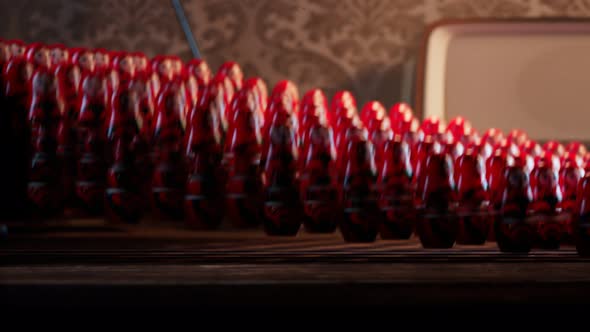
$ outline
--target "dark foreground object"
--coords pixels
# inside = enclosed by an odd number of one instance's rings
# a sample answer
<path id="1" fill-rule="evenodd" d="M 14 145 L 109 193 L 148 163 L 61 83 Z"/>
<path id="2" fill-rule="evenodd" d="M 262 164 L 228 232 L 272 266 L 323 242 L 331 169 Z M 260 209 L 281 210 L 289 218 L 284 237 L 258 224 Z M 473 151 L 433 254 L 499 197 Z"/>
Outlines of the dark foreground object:
<path id="1" fill-rule="evenodd" d="M 519 308 L 546 310 L 590 303 L 590 260 L 578 256 L 573 247 L 565 247 L 556 251 L 533 249 L 529 255 L 502 254 L 493 242 L 482 246 L 459 246 L 444 250 L 424 250 L 417 239 L 391 241 L 379 240 L 373 243 L 345 243 L 339 234 L 311 234 L 302 232 L 296 237 L 269 237 L 260 229 L 243 231 L 225 230 L 211 232 L 183 230 L 180 225 L 170 226 L 157 225 L 114 228 L 89 222 L 83 226 L 39 227 L 35 230 L 14 228 L 0 243 L 0 306 L 14 308 L 22 306 L 163 306 L 232 307 L 237 308 L 283 306 L 318 307 L 396 307 L 402 310 L 452 310 L 463 308 L 482 313 L 498 305 Z"/>

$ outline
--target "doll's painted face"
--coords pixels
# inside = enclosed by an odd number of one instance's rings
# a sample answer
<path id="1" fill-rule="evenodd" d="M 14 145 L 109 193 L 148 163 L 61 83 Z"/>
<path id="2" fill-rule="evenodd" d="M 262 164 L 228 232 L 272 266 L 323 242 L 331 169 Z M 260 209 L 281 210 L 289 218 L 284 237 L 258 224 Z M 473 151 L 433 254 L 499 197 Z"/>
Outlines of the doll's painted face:
<path id="1" fill-rule="evenodd" d="M 69 59 L 69 51 L 66 49 L 56 47 L 52 49 L 51 50 L 50 52 L 52 64 L 57 65 L 67 62 Z"/>
<path id="2" fill-rule="evenodd" d="M 93 53 L 89 52 L 85 52 L 80 55 L 78 62 L 82 70 L 93 72 L 96 66 L 95 58 L 94 57 Z"/>
<path id="3" fill-rule="evenodd" d="M 183 62 L 179 59 L 173 59 L 172 62 L 172 68 L 175 75 L 180 75 L 182 74 L 183 66 Z"/>
<path id="4" fill-rule="evenodd" d="M 108 68 L 110 64 L 111 59 L 109 54 L 105 52 L 101 51 L 98 51 L 94 53 L 95 63 L 96 67 L 99 68 Z"/>
<path id="5" fill-rule="evenodd" d="M 173 64 L 171 60 L 169 59 L 163 59 L 158 66 L 158 72 L 160 76 L 168 78 L 172 78 L 173 74 Z"/>
<path id="6" fill-rule="evenodd" d="M 41 47 L 34 53 L 33 58 L 35 65 L 43 67 L 49 68 L 51 64 L 51 58 L 49 49 L 45 47 Z"/>
<path id="7" fill-rule="evenodd" d="M 143 55 L 135 55 L 133 58 L 133 60 L 136 70 L 141 72 L 146 71 L 148 66 L 148 62 L 147 57 L 146 57 Z"/>
<path id="8" fill-rule="evenodd" d="M 12 56 L 15 57 L 19 57 L 24 56 L 25 52 L 25 46 L 21 44 L 17 43 L 13 43 L 11 44 L 10 45 L 10 51 Z"/>
<path id="9" fill-rule="evenodd" d="M 230 72 L 229 70 L 228 75 L 232 81 L 236 84 L 236 88 L 241 88 L 241 86 L 243 79 L 243 73 L 240 67 L 236 64 L 235 65 L 231 67 Z"/>
<path id="10" fill-rule="evenodd" d="M 211 77 L 211 71 L 208 65 L 205 61 L 202 61 L 198 66 L 194 67 L 194 71 L 193 73 L 196 77 L 201 79 L 203 82 L 208 83 Z"/>
<path id="11" fill-rule="evenodd" d="M 127 55 L 120 59 L 119 64 L 119 71 L 125 73 L 132 75 L 135 73 L 135 65 L 133 57 L 131 55 Z"/>

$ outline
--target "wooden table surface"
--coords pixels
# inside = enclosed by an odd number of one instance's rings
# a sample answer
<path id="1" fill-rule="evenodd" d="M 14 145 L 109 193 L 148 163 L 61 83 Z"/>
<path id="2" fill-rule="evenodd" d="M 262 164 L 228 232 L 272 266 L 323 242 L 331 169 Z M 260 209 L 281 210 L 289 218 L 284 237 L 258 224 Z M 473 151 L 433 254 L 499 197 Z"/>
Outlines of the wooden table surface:
<path id="1" fill-rule="evenodd" d="M 0 305 L 28 305 L 33 297 L 36 305 L 76 305 L 108 303 L 128 304 L 247 305 L 332 305 L 336 304 L 397 305 L 432 305 L 441 304 L 470 305 L 488 303 L 548 305 L 588 303 L 590 298 L 590 260 L 578 257 L 574 249 L 567 246 L 557 251 L 535 250 L 527 255 L 500 254 L 494 243 L 478 246 L 459 246 L 446 250 L 423 250 L 416 238 L 403 241 L 378 240 L 368 244 L 351 244 L 343 242 L 340 234 L 310 234 L 303 231 L 295 237 L 268 237 L 261 229 L 243 230 L 192 231 L 175 224 L 150 223 L 137 226 L 108 226 L 99 221 L 90 220 L 71 224 L 11 228 L 8 236 L 0 241 Z"/>

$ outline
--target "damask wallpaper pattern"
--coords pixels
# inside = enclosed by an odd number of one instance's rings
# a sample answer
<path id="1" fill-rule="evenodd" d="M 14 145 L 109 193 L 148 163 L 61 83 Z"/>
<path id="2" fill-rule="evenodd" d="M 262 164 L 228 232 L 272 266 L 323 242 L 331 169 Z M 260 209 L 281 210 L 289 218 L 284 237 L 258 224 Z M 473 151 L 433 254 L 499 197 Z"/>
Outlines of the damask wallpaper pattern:
<path id="1" fill-rule="evenodd" d="M 242 65 L 247 76 L 259 75 L 272 84 L 283 78 L 291 78 L 304 90 L 314 87 L 322 87 L 330 94 L 339 89 L 352 89 L 360 102 L 377 99 L 389 105 L 400 98 L 404 63 L 414 57 L 418 49 L 423 31 L 428 24 L 443 18 L 489 17 L 590 17 L 590 0 L 183 0 L 182 2 L 201 51 L 213 68 L 217 68 L 225 60 L 234 59 Z M 112 49 L 141 50 L 151 56 L 161 53 L 177 54 L 188 60 L 192 56 L 169 0 L 0 0 L 0 38 L 21 38 L 26 41 L 62 42 L 69 45 L 100 47 Z"/>

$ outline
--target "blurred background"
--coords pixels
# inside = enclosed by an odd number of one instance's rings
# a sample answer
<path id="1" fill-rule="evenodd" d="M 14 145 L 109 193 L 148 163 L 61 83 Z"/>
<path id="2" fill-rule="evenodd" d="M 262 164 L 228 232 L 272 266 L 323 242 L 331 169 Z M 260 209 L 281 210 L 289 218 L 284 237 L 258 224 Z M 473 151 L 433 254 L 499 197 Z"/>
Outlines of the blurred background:
<path id="1" fill-rule="evenodd" d="M 402 98 L 407 99 L 402 83 L 419 48 L 423 31 L 428 24 L 444 18 L 488 17 L 501 18 L 528 17 L 590 17 L 590 0 L 280 0 L 181 0 L 204 58 L 216 69 L 223 62 L 230 59 L 240 62 L 247 76 L 259 75 L 272 85 L 281 79 L 289 78 L 297 83 L 302 91 L 315 87 L 322 87 L 330 95 L 338 89 L 352 89 L 360 103 L 376 98 L 388 106 Z M 0 37 L 22 39 L 27 42 L 63 43 L 68 45 L 144 51 L 148 56 L 159 54 L 176 54 L 187 60 L 192 57 L 189 48 L 170 1 L 164 0 L 0 0 Z"/>

